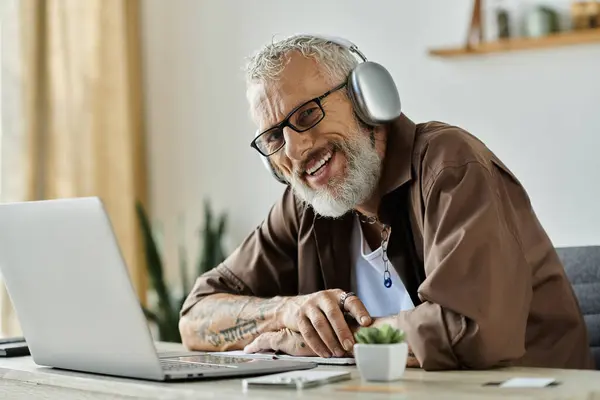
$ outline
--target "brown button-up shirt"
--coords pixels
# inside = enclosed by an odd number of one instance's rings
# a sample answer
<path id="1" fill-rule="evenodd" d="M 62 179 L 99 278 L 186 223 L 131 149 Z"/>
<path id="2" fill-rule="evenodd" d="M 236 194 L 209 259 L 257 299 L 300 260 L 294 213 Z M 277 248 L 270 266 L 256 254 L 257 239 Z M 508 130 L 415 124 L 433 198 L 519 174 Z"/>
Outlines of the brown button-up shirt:
<path id="1" fill-rule="evenodd" d="M 490 367 L 512 365 L 586 369 L 594 367 L 588 344 L 587 332 L 578 304 L 555 249 L 533 211 L 527 193 L 516 178 L 484 144 L 462 129 L 437 122 L 416 125 L 404 115 L 390 125 L 381 185 L 386 190 L 379 209 L 379 220 L 392 226 L 387 253 L 412 299 L 415 309 L 399 313 L 400 324 L 422 368 L 429 370 Z M 300 295 L 333 288 L 351 291 L 350 237 L 353 227 L 353 213 L 338 219 L 319 218 L 287 188 L 266 218 L 224 262 L 198 278 L 181 311 L 182 315 L 205 296 L 222 292 L 263 297 Z M 385 289 L 382 282 L 381 295 L 385 297 Z"/>

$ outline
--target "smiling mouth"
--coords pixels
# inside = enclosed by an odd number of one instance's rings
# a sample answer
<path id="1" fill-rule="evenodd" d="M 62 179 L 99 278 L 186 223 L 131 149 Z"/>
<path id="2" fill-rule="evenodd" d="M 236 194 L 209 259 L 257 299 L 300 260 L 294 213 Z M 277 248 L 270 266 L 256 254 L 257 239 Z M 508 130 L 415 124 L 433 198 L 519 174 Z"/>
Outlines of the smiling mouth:
<path id="1" fill-rule="evenodd" d="M 333 155 L 333 151 L 331 150 L 330 149 L 327 153 L 322 156 L 319 160 L 315 162 L 310 162 L 311 166 L 305 170 L 305 174 L 309 175 L 310 176 L 314 176 L 318 174 L 329 162 L 331 159 Z"/>

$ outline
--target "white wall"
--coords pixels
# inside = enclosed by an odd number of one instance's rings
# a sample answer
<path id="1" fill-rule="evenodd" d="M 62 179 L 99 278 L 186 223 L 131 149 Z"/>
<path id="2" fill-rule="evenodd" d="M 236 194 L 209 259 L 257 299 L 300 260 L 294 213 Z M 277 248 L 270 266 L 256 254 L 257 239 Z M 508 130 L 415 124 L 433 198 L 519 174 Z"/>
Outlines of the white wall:
<path id="1" fill-rule="evenodd" d="M 357 43 L 368 57 L 385 65 L 393 74 L 401 93 L 405 113 L 416 121 L 441 120 L 463 126 L 482 139 L 512 168 L 528 189 L 539 217 L 556 245 L 600 244 L 600 182 L 597 178 L 600 168 L 600 44 L 453 60 L 432 58 L 427 55 L 427 47 L 462 43 L 469 19 L 471 0 L 349 0 L 339 1 L 307 0 L 300 2 L 269 0 L 254 1 L 144 0 L 144 27 L 148 104 L 148 118 L 152 213 L 165 224 L 167 259 L 175 268 L 176 221 L 180 212 L 188 213 L 188 238 L 201 220 L 202 199 L 207 196 L 230 216 L 230 245 L 237 245 L 261 220 L 282 189 L 266 172 L 249 146 L 254 128 L 248 118 L 241 70 L 245 57 L 274 35 L 282 36 L 302 31 L 331 33 L 347 37 Z M 553 0 L 566 9 L 570 0 Z"/>

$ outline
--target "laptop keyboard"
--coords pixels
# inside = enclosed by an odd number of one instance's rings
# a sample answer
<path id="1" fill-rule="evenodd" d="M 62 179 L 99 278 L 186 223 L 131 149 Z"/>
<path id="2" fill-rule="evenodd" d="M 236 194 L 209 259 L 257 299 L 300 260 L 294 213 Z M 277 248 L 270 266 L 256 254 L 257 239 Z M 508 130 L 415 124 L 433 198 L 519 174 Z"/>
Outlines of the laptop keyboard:
<path id="1" fill-rule="evenodd" d="M 176 361 L 165 360 L 161 360 L 161 366 L 163 370 L 168 371 L 184 371 L 188 370 L 209 369 L 222 369 L 229 367 L 221 365 L 205 364 L 191 363 Z"/>
<path id="2" fill-rule="evenodd" d="M 171 359 L 161 359 L 161 365 L 164 371 L 179 371 L 205 369 L 215 370 L 214 369 L 238 368 L 238 364 L 252 361 L 251 359 L 247 359 L 234 357 L 207 355 L 196 355 L 192 356 L 175 357 Z"/>

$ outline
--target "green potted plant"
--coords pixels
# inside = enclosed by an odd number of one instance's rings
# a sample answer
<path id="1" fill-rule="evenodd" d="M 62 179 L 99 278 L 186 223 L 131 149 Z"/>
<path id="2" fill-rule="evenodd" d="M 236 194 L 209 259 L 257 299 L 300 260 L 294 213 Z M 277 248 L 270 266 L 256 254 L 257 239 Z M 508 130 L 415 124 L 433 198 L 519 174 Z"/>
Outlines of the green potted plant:
<path id="1" fill-rule="evenodd" d="M 182 243 L 179 247 L 179 263 L 181 282 L 179 294 L 169 289 L 163 270 L 163 263 L 153 229 L 146 212 L 142 205 L 138 202 L 135 206 L 142 233 L 146 259 L 146 264 L 151 288 L 156 296 L 156 306 L 151 309 L 142 307 L 148 321 L 154 324 L 158 332 L 158 340 L 168 342 L 181 342 L 181 339 L 178 326 L 180 310 L 191 288 L 189 284 L 186 251 Z M 215 267 L 226 258 L 222 243 L 226 228 L 226 215 L 221 215 L 215 218 L 208 201 L 204 203 L 204 225 L 200 233 L 200 244 L 201 252 L 197 262 L 197 277 Z"/>
<path id="2" fill-rule="evenodd" d="M 356 343 L 354 346 L 354 354 L 359 372 L 363 378 L 368 381 L 390 381 L 399 379 L 403 374 L 405 370 L 408 356 L 408 346 L 405 340 L 405 335 L 403 331 L 394 328 L 387 324 L 380 328 L 372 327 L 364 327 L 359 329 L 355 334 Z"/>

